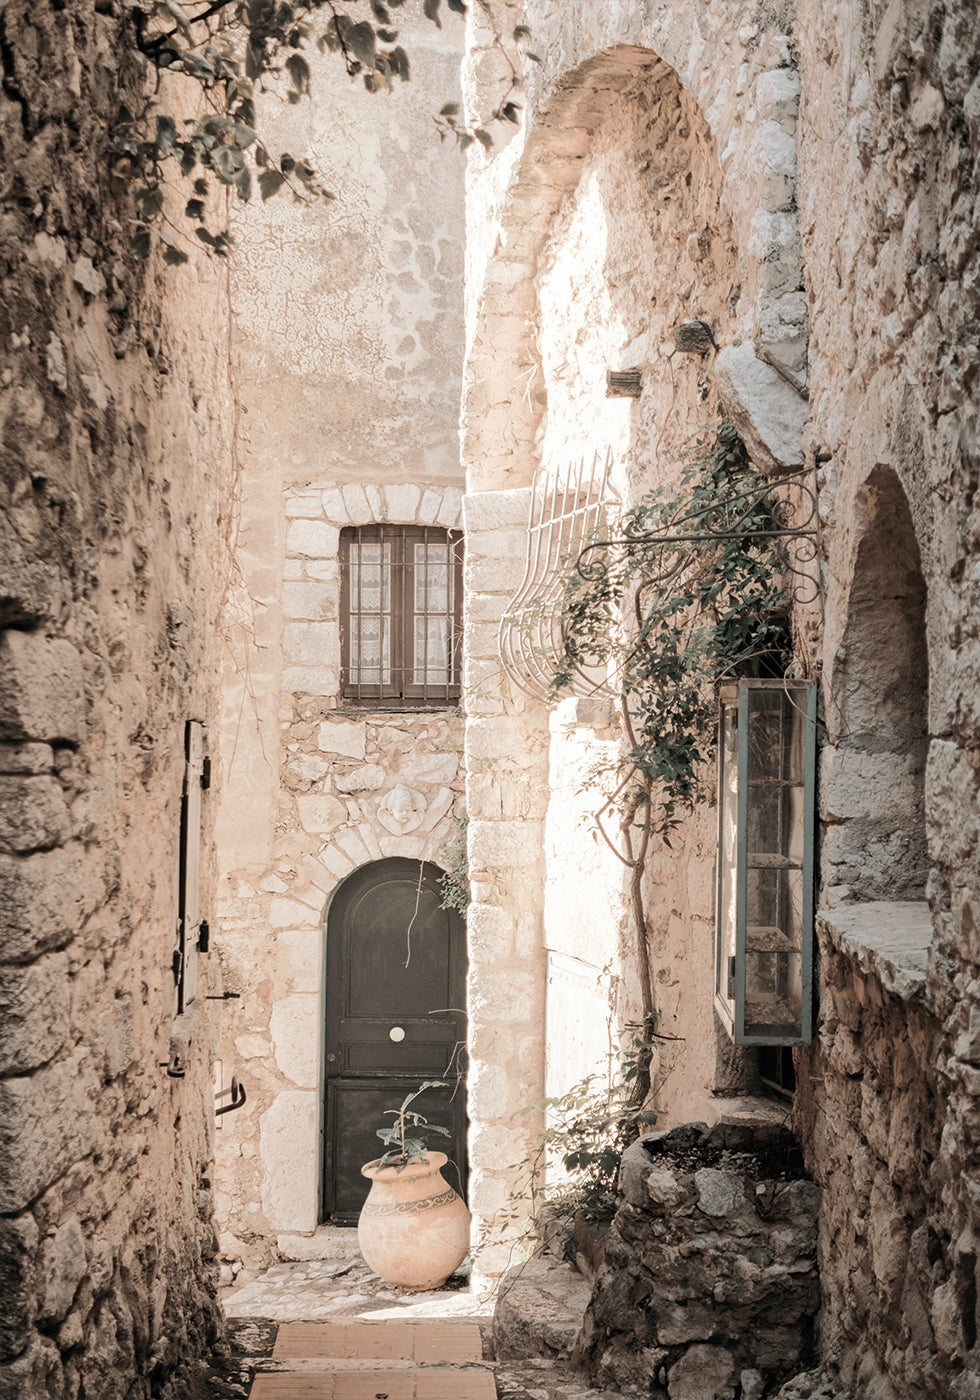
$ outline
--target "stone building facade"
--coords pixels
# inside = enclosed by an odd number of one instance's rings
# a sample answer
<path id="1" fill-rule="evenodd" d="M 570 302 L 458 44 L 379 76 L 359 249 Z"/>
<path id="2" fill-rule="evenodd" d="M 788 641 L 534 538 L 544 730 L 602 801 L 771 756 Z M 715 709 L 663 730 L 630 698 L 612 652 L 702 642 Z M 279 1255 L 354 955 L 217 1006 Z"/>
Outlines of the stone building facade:
<path id="1" fill-rule="evenodd" d="M 221 1326 L 214 1299 L 212 1056 L 209 957 L 196 951 L 199 927 L 181 950 L 177 934 L 183 788 L 196 783 L 200 811 L 188 825 L 200 862 L 200 916 L 212 920 L 212 800 L 186 765 L 188 723 L 198 742 L 219 717 L 211 664 L 230 557 L 232 429 L 226 270 L 202 258 L 183 270 L 140 264 L 130 252 L 128 193 L 109 182 L 105 137 L 119 100 L 132 100 L 143 74 L 126 63 L 127 31 L 106 6 L 41 4 L 4 7 L 0 143 L 3 173 L 0 248 L 3 268 L 0 489 L 0 1022 L 0 1395 L 41 1397 L 185 1395 L 196 1360 Z M 175 995 L 175 953 L 185 956 L 182 1006 Z"/>
<path id="2" fill-rule="evenodd" d="M 794 1103 L 764 1097 L 753 1052 L 735 1051 L 712 1011 L 715 811 L 699 809 L 644 872 L 658 1026 L 674 1037 L 656 1065 L 656 1102 L 665 1122 L 793 1115 L 820 1198 L 821 1355 L 854 1400 L 977 1393 L 978 958 L 977 222 L 980 28 L 968 0 L 739 1 L 491 0 L 469 14 L 462 90 L 472 118 L 485 122 L 522 74 L 521 120 L 470 155 L 465 233 L 461 161 L 429 144 L 432 99 L 453 97 L 462 37 L 409 18 L 415 81 L 397 107 L 316 73 L 319 97 L 276 118 L 283 146 L 312 154 L 343 197 L 331 207 L 250 209 L 234 269 L 135 267 L 124 236 L 124 200 L 100 161 L 116 98 L 139 78 L 125 69 L 120 18 L 73 1 L 4 8 L 2 248 L 5 268 L 0 626 L 0 900 L 7 932 L 0 981 L 5 1024 L 0 1064 L 0 1395 L 178 1394 L 215 1325 L 213 1199 L 227 1272 L 320 1249 L 325 917 L 351 876 L 389 860 L 444 864 L 465 810 L 469 818 L 470 1201 L 481 1233 L 507 1212 L 536 1121 L 512 1115 L 595 1067 L 643 1000 L 625 875 L 588 827 L 596 801 L 583 779 L 623 747 L 615 710 L 602 702 L 540 703 L 513 685 L 500 661 L 499 625 L 524 570 L 532 475 L 609 458 L 608 498 L 626 506 L 679 473 L 691 434 L 725 413 L 764 472 L 814 467 L 820 492 L 822 605 L 797 616 L 797 669 L 822 687 L 815 1035 L 796 1050 Z M 345 531 L 374 525 L 465 532 L 463 706 L 398 711 L 347 705 L 341 689 L 341 555 Z M 200 802 L 201 911 L 212 927 L 181 1005 L 174 992 L 180 893 L 182 800 L 196 782 Z M 513 1255 L 500 1236 L 479 1252 L 477 1273 L 497 1276 Z M 607 372 L 639 371 L 638 398 L 606 398 Z M 185 758 L 209 732 L 217 793 Z M 696 320 L 714 342 L 692 357 L 676 331 Z M 235 1075 L 247 1086 L 246 1106 L 213 1122 Z M 538 63 L 510 38 L 527 24 Z"/>
<path id="3" fill-rule="evenodd" d="M 818 678 L 822 695 L 815 1035 L 795 1052 L 794 1119 L 822 1194 L 822 1354 L 851 1395 L 973 1394 L 977 1385 L 974 1048 L 977 837 L 976 486 L 977 21 L 969 5 L 874 5 L 562 4 L 494 4 L 487 20 L 499 39 L 526 23 L 540 64 L 524 61 L 526 111 L 511 141 L 471 160 L 467 370 L 463 425 L 471 617 L 467 638 L 467 774 L 474 918 L 494 927 L 495 954 L 470 966 L 474 987 L 508 956 L 527 993 L 496 1025 L 472 1028 L 473 1116 L 493 1126 L 494 1153 L 474 1154 L 471 1200 L 477 1214 L 492 1221 L 513 1184 L 505 1164 L 523 1156 L 510 1105 L 565 1086 L 552 1052 L 583 1003 L 569 989 L 614 973 L 622 1021 L 638 1006 L 622 872 L 570 810 L 590 762 L 623 742 L 608 710 L 575 700 L 550 709 L 511 684 L 498 656 L 496 629 L 521 580 L 532 474 L 542 466 L 559 479 L 580 456 L 611 453 L 614 495 L 629 504 L 678 470 L 692 429 L 723 414 L 738 426 L 757 468 L 773 474 L 812 466 L 820 494 L 822 610 L 801 608 L 795 620 L 797 674 Z M 787 1111 L 762 1099 L 752 1051 L 733 1053 L 712 1009 L 714 810 L 704 810 L 647 866 L 650 949 L 659 1028 L 681 1038 L 658 1066 L 657 1104 L 666 1123 Z M 464 77 L 468 103 L 478 115 L 495 105 L 503 71 L 499 44 L 477 18 Z M 523 1063 L 514 1091 L 482 1100 L 479 1085 L 503 1038 Z M 716 343 L 696 359 L 678 352 L 677 327 L 707 321 Z M 606 371 L 640 370 L 639 398 L 606 400 Z M 601 1060 L 602 1034 L 578 1058 Z"/>
<path id="4" fill-rule="evenodd" d="M 435 138 L 432 113 L 457 94 L 463 30 L 453 19 L 437 30 L 413 6 L 399 29 L 412 58 L 413 81 L 388 97 L 368 94 L 350 81 L 330 56 L 314 64 L 315 102 L 268 112 L 273 141 L 311 158 L 338 196 L 335 203 L 301 208 L 274 203 L 241 219 L 232 294 L 241 347 L 240 402 L 245 423 L 237 583 L 227 615 L 222 743 L 224 778 L 218 829 L 221 871 L 220 952 L 225 988 L 238 994 L 223 1007 L 221 1057 L 225 1080 L 236 1073 L 248 1090 L 245 1108 L 223 1118 L 218 1135 L 219 1226 L 226 1277 L 276 1256 L 315 1256 L 322 1246 L 324 1155 L 333 1149 L 325 1118 L 326 915 L 346 877 L 400 857 L 444 868 L 458 839 L 463 811 L 462 721 L 456 699 L 399 710 L 397 700 L 372 706 L 343 694 L 341 662 L 342 535 L 358 527 L 427 528 L 435 539 L 462 526 L 457 424 L 462 353 L 464 157 Z M 397 788 L 407 790 L 418 810 L 406 822 L 391 821 L 387 804 Z"/>

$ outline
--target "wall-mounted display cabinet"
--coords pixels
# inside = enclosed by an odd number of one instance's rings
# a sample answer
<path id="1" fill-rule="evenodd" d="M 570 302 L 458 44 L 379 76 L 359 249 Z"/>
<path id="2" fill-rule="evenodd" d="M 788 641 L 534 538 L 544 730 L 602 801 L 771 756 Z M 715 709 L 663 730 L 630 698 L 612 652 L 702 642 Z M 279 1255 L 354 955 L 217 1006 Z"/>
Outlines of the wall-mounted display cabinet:
<path id="1" fill-rule="evenodd" d="M 720 687 L 718 812 L 716 1005 L 736 1044 L 785 1045 L 810 1040 L 812 1016 L 813 891 L 817 683 L 780 679 L 743 679 Z"/>

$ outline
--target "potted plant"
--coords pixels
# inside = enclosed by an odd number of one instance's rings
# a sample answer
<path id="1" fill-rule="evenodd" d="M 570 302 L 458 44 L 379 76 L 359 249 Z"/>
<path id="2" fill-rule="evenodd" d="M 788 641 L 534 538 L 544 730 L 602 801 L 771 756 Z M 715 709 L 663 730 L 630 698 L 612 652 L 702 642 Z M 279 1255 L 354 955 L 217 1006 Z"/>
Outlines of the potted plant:
<path id="1" fill-rule="evenodd" d="M 441 1286 L 465 1258 L 469 1243 L 469 1210 L 440 1172 L 448 1159 L 445 1153 L 426 1151 L 427 1135 L 450 1136 L 447 1130 L 431 1123 L 410 1105 L 428 1089 L 444 1087 L 443 1081 L 427 1081 L 407 1096 L 398 1109 L 385 1112 L 395 1122 L 376 1131 L 387 1149 L 381 1157 L 361 1167 L 362 1173 L 372 1184 L 358 1221 L 358 1238 L 361 1254 L 370 1268 L 388 1281 L 410 1290 L 430 1289 Z"/>

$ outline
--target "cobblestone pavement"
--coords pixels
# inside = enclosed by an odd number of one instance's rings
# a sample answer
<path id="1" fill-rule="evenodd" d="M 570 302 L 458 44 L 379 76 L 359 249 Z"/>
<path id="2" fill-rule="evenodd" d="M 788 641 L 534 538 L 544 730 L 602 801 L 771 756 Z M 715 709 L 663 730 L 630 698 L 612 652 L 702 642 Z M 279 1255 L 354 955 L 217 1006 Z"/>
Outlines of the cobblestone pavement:
<path id="1" fill-rule="evenodd" d="M 279 1324 L 299 1321 L 324 1322 L 348 1318 L 375 1322 L 474 1321 L 480 1326 L 484 1341 L 484 1360 L 479 1364 L 494 1376 L 498 1400 L 623 1400 L 618 1392 L 594 1391 L 559 1358 L 541 1356 L 496 1362 L 489 1357 L 487 1344 L 495 1299 L 478 1297 L 469 1291 L 465 1278 L 456 1276 L 442 1289 L 414 1294 L 391 1286 L 377 1276 L 358 1258 L 277 1264 L 257 1278 L 228 1290 L 223 1301 L 228 1323 L 228 1351 L 211 1370 L 208 1381 L 213 1400 L 247 1395 L 257 1369 L 261 1375 L 285 1369 L 289 1364 L 271 1358 Z"/>

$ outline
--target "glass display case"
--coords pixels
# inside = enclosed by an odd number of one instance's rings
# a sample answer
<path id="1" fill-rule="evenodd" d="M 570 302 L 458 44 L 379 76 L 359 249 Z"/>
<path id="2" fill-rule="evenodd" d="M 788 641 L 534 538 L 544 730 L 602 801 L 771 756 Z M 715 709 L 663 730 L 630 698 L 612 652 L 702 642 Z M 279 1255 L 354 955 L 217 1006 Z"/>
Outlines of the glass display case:
<path id="1" fill-rule="evenodd" d="M 744 679 L 721 687 L 719 726 L 719 819 L 716 910 L 716 1005 L 736 1043 L 750 1045 L 786 1045 L 811 1039 L 812 1007 L 813 881 L 817 683 L 782 679 Z"/>

